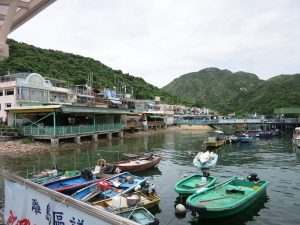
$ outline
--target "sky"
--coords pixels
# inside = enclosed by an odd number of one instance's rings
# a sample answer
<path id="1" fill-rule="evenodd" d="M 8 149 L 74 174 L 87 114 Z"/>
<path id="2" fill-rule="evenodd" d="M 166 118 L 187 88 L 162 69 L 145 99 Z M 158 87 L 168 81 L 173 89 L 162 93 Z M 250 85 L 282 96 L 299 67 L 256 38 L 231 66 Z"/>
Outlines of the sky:
<path id="1" fill-rule="evenodd" d="M 112 68 L 137 77 L 141 77 L 147 82 L 159 87 L 163 87 L 181 75 L 210 67 L 216 67 L 220 69 L 227 69 L 233 72 L 242 71 L 254 73 L 264 80 L 282 74 L 291 74 L 300 73 L 300 1 L 296 0 L 172 0 L 57 0 L 57 1 L 10 34 L 9 38 L 43 48 L 63 51 L 93 58 Z"/>

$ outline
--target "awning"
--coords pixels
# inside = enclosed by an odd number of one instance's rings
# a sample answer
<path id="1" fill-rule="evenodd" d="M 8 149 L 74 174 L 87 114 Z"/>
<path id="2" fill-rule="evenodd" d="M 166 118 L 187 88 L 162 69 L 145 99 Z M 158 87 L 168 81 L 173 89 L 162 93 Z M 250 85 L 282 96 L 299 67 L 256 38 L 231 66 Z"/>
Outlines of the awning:
<path id="1" fill-rule="evenodd" d="M 49 112 L 56 112 L 60 111 L 60 109 L 62 105 L 40 105 L 38 106 L 17 107 L 14 107 L 5 109 L 5 111 L 9 112 L 18 113 L 32 113 Z"/>

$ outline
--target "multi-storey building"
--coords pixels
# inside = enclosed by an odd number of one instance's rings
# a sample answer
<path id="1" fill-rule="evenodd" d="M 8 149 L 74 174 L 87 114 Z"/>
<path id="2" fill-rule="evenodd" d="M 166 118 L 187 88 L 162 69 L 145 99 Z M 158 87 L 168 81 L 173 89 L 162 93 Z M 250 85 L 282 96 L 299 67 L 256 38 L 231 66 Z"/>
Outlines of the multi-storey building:
<path id="1" fill-rule="evenodd" d="M 75 92 L 65 87 L 65 82 L 59 80 L 48 78 L 43 78 L 40 74 L 34 73 L 20 73 L 16 74 L 8 75 L 0 77 L 0 120 L 5 121 L 7 117 L 5 110 L 12 107 L 33 106 L 38 105 L 61 104 L 71 104 L 77 102 L 77 96 Z"/>

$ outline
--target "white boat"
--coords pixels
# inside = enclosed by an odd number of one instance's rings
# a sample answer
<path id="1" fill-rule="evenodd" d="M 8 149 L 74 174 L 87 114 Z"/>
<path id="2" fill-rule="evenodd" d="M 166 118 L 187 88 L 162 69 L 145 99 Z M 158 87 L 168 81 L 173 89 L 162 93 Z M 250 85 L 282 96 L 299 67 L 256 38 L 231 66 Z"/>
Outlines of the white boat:
<path id="1" fill-rule="evenodd" d="M 300 127 L 296 127 L 294 132 L 293 135 L 293 140 L 292 138 L 294 146 L 299 150 L 300 150 Z"/>
<path id="2" fill-rule="evenodd" d="M 194 166 L 195 166 L 202 169 L 206 169 L 211 167 L 215 165 L 218 159 L 218 155 L 212 152 L 207 151 L 205 152 L 199 152 L 195 157 L 193 161 Z"/>

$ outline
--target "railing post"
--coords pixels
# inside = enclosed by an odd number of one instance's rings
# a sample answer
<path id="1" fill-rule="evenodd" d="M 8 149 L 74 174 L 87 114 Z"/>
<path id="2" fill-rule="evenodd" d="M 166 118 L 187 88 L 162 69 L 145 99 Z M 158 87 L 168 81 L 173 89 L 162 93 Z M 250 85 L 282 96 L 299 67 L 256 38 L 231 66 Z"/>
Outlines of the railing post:
<path id="1" fill-rule="evenodd" d="M 53 131 L 53 135 L 56 136 L 56 112 L 53 112 L 53 126 L 54 130 Z"/>

